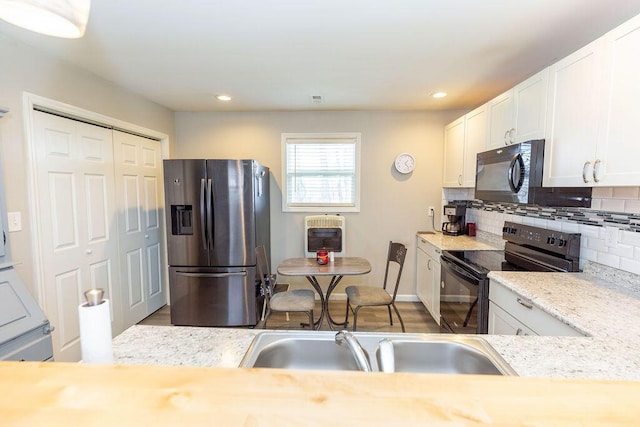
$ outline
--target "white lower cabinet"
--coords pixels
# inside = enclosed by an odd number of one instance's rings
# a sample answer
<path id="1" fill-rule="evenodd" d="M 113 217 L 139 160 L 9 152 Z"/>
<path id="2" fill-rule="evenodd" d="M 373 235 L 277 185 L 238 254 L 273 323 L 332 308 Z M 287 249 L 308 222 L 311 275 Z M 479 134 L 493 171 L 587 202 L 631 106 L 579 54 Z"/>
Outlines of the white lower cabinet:
<path id="1" fill-rule="evenodd" d="M 440 249 L 432 245 L 422 238 L 418 237 L 417 265 L 416 278 L 416 292 L 419 299 L 425 306 L 439 326 L 440 322 Z"/>
<path id="2" fill-rule="evenodd" d="M 532 335 L 538 335 L 521 322 L 491 301 L 489 302 L 489 311 L 488 330 L 489 334 L 508 335 L 523 335 L 527 336 Z"/>
<path id="3" fill-rule="evenodd" d="M 489 321 L 488 334 L 521 335 L 562 336 L 586 336 L 555 317 L 535 306 L 525 298 L 518 295 L 506 287 L 495 281 L 491 281 L 489 292 Z"/>

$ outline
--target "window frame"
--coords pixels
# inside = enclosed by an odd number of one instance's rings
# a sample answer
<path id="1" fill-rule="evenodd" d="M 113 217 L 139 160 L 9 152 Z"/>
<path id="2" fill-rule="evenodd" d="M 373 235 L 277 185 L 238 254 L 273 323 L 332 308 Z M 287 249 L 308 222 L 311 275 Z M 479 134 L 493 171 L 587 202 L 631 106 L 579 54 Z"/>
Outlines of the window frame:
<path id="1" fill-rule="evenodd" d="M 289 212 L 360 212 L 360 198 L 361 168 L 360 154 L 361 138 L 361 133 L 349 132 L 341 132 L 339 133 L 281 133 L 281 140 L 282 191 L 282 212 Z M 354 195 L 353 202 L 347 205 L 334 203 L 304 204 L 292 204 L 289 200 L 287 168 L 287 147 L 291 144 L 318 143 L 324 142 L 329 143 L 343 142 L 355 145 L 355 148 Z"/>

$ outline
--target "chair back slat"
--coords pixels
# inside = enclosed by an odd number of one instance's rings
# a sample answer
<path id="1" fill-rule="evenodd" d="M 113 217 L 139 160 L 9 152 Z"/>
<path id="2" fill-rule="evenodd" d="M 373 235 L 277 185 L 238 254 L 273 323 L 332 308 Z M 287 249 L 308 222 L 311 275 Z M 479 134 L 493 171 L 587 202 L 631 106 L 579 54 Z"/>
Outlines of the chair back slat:
<path id="1" fill-rule="evenodd" d="M 392 261 L 398 265 L 398 269 L 393 291 L 392 300 L 395 301 L 402 273 L 407 250 L 405 245 L 395 242 L 390 241 L 389 246 L 383 284 L 383 288 L 387 291 L 387 285 L 389 273 L 389 268 Z"/>

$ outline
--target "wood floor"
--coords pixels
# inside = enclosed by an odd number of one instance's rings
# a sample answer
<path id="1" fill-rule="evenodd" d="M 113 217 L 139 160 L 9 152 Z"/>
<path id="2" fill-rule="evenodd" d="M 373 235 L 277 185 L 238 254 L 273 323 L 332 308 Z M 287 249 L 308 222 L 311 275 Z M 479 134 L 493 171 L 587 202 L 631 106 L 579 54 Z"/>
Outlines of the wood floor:
<path id="1" fill-rule="evenodd" d="M 420 302 L 397 302 L 396 304 L 402 316 L 405 326 L 406 332 L 423 333 L 440 333 L 439 327 Z M 390 325 L 386 307 L 369 307 L 360 309 L 358 320 L 358 331 L 367 332 L 401 332 L 400 324 L 392 309 L 393 321 L 393 326 Z M 307 316 L 303 313 L 290 313 L 288 322 L 285 313 L 273 313 L 268 320 L 267 329 L 300 329 L 300 323 L 307 320 Z M 169 306 L 165 306 L 138 323 L 144 325 L 171 326 Z M 346 301 L 330 301 L 329 308 L 335 321 L 340 321 L 344 319 Z M 319 301 L 313 314 L 317 319 L 320 309 Z M 352 328 L 353 317 L 350 313 L 348 330 Z M 329 330 L 326 320 L 322 324 L 321 330 Z"/>

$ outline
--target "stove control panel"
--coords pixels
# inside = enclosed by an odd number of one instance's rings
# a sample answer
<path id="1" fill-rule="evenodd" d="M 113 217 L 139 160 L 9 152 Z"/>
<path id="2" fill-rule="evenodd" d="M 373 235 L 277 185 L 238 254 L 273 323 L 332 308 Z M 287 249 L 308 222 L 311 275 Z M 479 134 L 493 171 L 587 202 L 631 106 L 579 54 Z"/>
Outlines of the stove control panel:
<path id="1" fill-rule="evenodd" d="M 544 250 L 560 254 L 568 258 L 578 259 L 580 251 L 580 241 L 581 235 L 578 233 L 569 233 L 521 224 L 512 223 L 507 221 L 504 225 L 503 230 L 503 238 L 509 242 Z"/>

